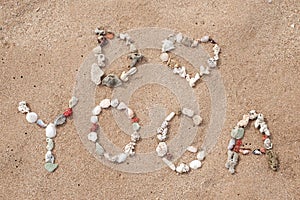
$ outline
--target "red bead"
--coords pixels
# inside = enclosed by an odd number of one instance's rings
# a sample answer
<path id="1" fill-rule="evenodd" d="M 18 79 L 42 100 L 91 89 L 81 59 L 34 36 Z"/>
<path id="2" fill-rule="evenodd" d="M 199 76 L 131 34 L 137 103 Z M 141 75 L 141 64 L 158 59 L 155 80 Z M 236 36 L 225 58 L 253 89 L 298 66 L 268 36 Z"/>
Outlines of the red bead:
<path id="1" fill-rule="evenodd" d="M 90 127 L 90 131 L 94 132 L 98 129 L 99 125 L 97 124 L 92 124 L 91 129 Z"/>
<path id="2" fill-rule="evenodd" d="M 266 153 L 266 149 L 262 147 L 261 149 L 260 147 L 260 151 L 264 154 Z"/>
<path id="3" fill-rule="evenodd" d="M 139 118 L 135 117 L 131 119 L 132 124 L 133 123 L 135 123 L 139 122 Z"/>
<path id="4" fill-rule="evenodd" d="M 263 141 L 269 137 L 267 135 L 263 135 L 262 139 Z"/>
<path id="5" fill-rule="evenodd" d="M 234 152 L 239 153 L 240 149 L 240 146 L 236 145 L 235 145 L 233 149 Z"/>
<path id="6" fill-rule="evenodd" d="M 236 142 L 235 146 L 241 146 L 242 145 L 242 141 L 243 140 L 240 139 L 236 140 Z"/>
<path id="7" fill-rule="evenodd" d="M 66 117 L 68 117 L 72 115 L 72 108 L 69 108 L 62 114 Z"/>

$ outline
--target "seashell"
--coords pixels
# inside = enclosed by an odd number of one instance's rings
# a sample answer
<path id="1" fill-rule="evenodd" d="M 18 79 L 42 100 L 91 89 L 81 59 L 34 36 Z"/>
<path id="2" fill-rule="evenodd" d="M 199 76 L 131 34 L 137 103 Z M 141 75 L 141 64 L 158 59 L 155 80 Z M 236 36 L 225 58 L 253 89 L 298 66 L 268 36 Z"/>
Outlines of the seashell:
<path id="1" fill-rule="evenodd" d="M 174 34 L 170 34 L 167 38 L 169 40 L 174 43 L 176 42 L 176 36 Z"/>
<path id="2" fill-rule="evenodd" d="M 165 127 L 162 132 L 162 135 L 167 135 L 168 131 L 168 129 L 169 128 Z"/>
<path id="3" fill-rule="evenodd" d="M 53 123 L 49 123 L 46 128 L 46 137 L 49 138 L 54 138 L 56 135 L 56 128 L 54 124 Z"/>
<path id="4" fill-rule="evenodd" d="M 167 121 L 163 121 L 162 125 L 161 126 L 162 130 L 163 129 L 167 128 L 168 124 L 168 122 Z"/>
<path id="5" fill-rule="evenodd" d="M 112 100 L 111 101 L 111 106 L 115 108 L 119 105 L 119 103 L 118 99 L 114 99 Z"/>
<path id="6" fill-rule="evenodd" d="M 101 112 L 101 110 L 102 110 L 100 105 L 97 105 L 97 107 L 96 105 L 92 111 L 92 113 L 94 116 L 98 116 Z"/>
<path id="7" fill-rule="evenodd" d="M 255 155 L 262 155 L 262 151 L 261 153 L 260 149 L 255 149 L 252 153 Z"/>
<path id="8" fill-rule="evenodd" d="M 105 30 L 98 28 L 95 29 L 95 34 L 100 35 L 105 35 L 106 34 Z"/>
<path id="9" fill-rule="evenodd" d="M 165 158 L 162 158 L 163 162 L 172 170 L 175 171 L 176 169 L 176 167 L 172 162 Z"/>
<path id="10" fill-rule="evenodd" d="M 195 77 L 190 79 L 189 82 L 190 87 L 194 87 L 196 83 L 200 78 L 200 77 L 199 73 L 196 73 Z"/>
<path id="11" fill-rule="evenodd" d="M 218 45 L 219 44 L 215 44 L 213 48 L 214 54 L 217 55 L 219 54 L 221 49 L 220 48 Z"/>
<path id="12" fill-rule="evenodd" d="M 259 128 L 260 133 L 264 133 L 265 129 L 268 129 L 267 124 L 264 122 L 260 124 L 260 130 Z"/>
<path id="13" fill-rule="evenodd" d="M 237 125 L 238 126 L 242 127 L 246 127 L 248 125 L 250 116 L 248 115 L 243 115 L 243 119 L 238 122 Z"/>
<path id="14" fill-rule="evenodd" d="M 97 56 L 97 62 L 98 66 L 102 68 L 103 67 L 105 67 L 105 55 L 104 54 L 100 54 L 98 55 Z"/>
<path id="15" fill-rule="evenodd" d="M 127 82 L 129 80 L 128 77 L 127 73 L 126 73 L 124 70 L 120 76 L 120 80 L 125 81 L 123 82 Z"/>
<path id="16" fill-rule="evenodd" d="M 124 33 L 120 33 L 119 37 L 121 40 L 125 40 L 130 37 L 129 36 L 127 33 L 122 34 Z"/>
<path id="17" fill-rule="evenodd" d="M 55 160 L 54 156 L 53 156 L 51 151 L 47 151 L 47 153 L 45 155 L 45 162 L 47 163 L 51 162 L 49 163 L 54 163 L 54 158 Z"/>
<path id="18" fill-rule="evenodd" d="M 264 140 L 264 147 L 268 150 L 272 149 L 272 144 L 270 139 L 268 138 Z"/>
<path id="19" fill-rule="evenodd" d="M 130 44 L 130 47 L 129 48 L 131 53 L 136 53 L 138 51 L 134 44 Z"/>
<path id="20" fill-rule="evenodd" d="M 192 43 L 193 45 L 193 40 L 187 37 L 183 37 L 182 41 L 181 42 L 184 46 L 191 47 Z"/>
<path id="21" fill-rule="evenodd" d="M 186 74 L 185 78 L 187 82 L 188 80 L 188 83 L 191 79 L 189 74 Z"/>
<path id="22" fill-rule="evenodd" d="M 182 33 L 178 33 L 175 37 L 176 38 L 176 42 L 178 43 L 182 43 L 181 42 L 183 38 L 183 34 Z"/>
<path id="23" fill-rule="evenodd" d="M 131 142 L 127 144 L 124 149 L 124 153 L 126 153 L 128 155 L 132 156 L 136 153 L 134 151 L 136 143 L 135 142 Z"/>
<path id="24" fill-rule="evenodd" d="M 132 60 L 130 65 L 128 66 L 131 68 L 135 66 L 141 59 L 142 61 L 143 55 L 139 53 L 135 53 L 128 56 L 131 60 Z"/>
<path id="25" fill-rule="evenodd" d="M 191 45 L 192 48 L 194 48 L 198 46 L 199 42 L 197 40 L 193 40 L 193 43 Z"/>
<path id="26" fill-rule="evenodd" d="M 168 150 L 167 144 L 164 142 L 159 142 L 158 147 L 157 145 L 156 151 L 158 156 L 161 157 L 165 156 L 167 154 Z"/>
<path id="27" fill-rule="evenodd" d="M 76 106 L 79 100 L 77 100 L 79 99 L 74 96 L 72 96 L 72 97 L 69 101 L 69 108 L 72 108 Z"/>
<path id="28" fill-rule="evenodd" d="M 183 163 L 180 164 L 180 165 L 176 167 L 176 172 L 179 173 L 184 173 L 189 172 L 190 169 L 189 166 Z"/>
<path id="29" fill-rule="evenodd" d="M 121 85 L 122 85 L 122 83 L 120 79 L 115 75 L 114 74 L 110 74 L 106 76 L 102 81 L 102 85 L 104 85 L 111 88 L 117 87 Z"/>
<path id="30" fill-rule="evenodd" d="M 185 67 L 181 67 L 181 69 L 179 73 L 178 73 L 180 77 L 185 78 L 187 74 L 186 71 Z"/>
<path id="31" fill-rule="evenodd" d="M 102 53 L 102 49 L 100 45 L 99 45 L 92 50 L 95 55 L 97 56 L 99 56 L 97 55 Z"/>
<path id="32" fill-rule="evenodd" d="M 193 119 L 193 123 L 197 126 L 199 126 L 202 122 L 203 121 L 201 117 L 198 115 L 194 115 L 192 119 Z"/>
<path id="33" fill-rule="evenodd" d="M 30 123 L 35 123 L 37 121 L 38 117 L 36 113 L 34 112 L 28 112 L 26 115 L 26 120 Z"/>
<path id="34" fill-rule="evenodd" d="M 186 150 L 192 153 L 196 153 L 198 150 L 196 147 L 192 146 L 188 146 Z"/>
<path id="35" fill-rule="evenodd" d="M 157 134 L 161 134 L 162 133 L 164 129 L 160 127 L 158 128 L 157 129 Z"/>
<path id="36" fill-rule="evenodd" d="M 91 116 L 90 121 L 92 122 L 90 123 L 96 124 L 98 121 L 98 117 L 96 116 Z"/>
<path id="37" fill-rule="evenodd" d="M 209 42 L 210 38 L 209 36 L 203 36 L 200 40 L 200 42 L 205 43 Z"/>
<path id="38" fill-rule="evenodd" d="M 263 114 L 259 114 L 258 113 L 257 118 L 254 124 L 255 128 L 259 128 L 264 122 L 264 118 Z"/>
<path id="39" fill-rule="evenodd" d="M 19 101 L 18 111 L 24 114 L 25 113 L 31 112 L 30 111 L 29 107 L 27 107 L 27 105 L 25 101 L 21 101 L 20 103 Z"/>
<path id="40" fill-rule="evenodd" d="M 244 136 L 244 128 L 238 127 L 236 127 L 232 129 L 231 133 L 231 137 L 237 139 L 242 139 Z"/>
<path id="41" fill-rule="evenodd" d="M 99 106 L 100 104 L 100 107 L 106 109 L 104 108 L 109 108 L 111 104 L 110 99 L 104 99 L 100 102 Z"/>
<path id="42" fill-rule="evenodd" d="M 106 159 L 111 162 L 115 162 L 116 157 L 115 156 L 111 157 L 110 157 L 109 153 L 105 153 L 103 154 Z"/>
<path id="43" fill-rule="evenodd" d="M 58 165 L 59 164 L 49 163 L 45 163 L 45 166 L 44 166 L 47 171 L 49 172 L 53 172 L 57 169 Z"/>
<path id="44" fill-rule="evenodd" d="M 200 68 L 200 76 L 207 75 L 210 73 L 209 70 L 209 68 L 206 68 L 201 65 Z"/>
<path id="45" fill-rule="evenodd" d="M 250 153 L 250 150 L 246 149 L 241 149 L 238 151 L 244 155 L 246 155 Z"/>
<path id="46" fill-rule="evenodd" d="M 48 138 L 46 140 L 47 144 L 46 148 L 49 152 L 50 151 L 54 148 L 54 143 L 52 139 Z"/>
<path id="47" fill-rule="evenodd" d="M 117 163 L 121 163 L 125 162 L 125 161 L 127 158 L 127 154 L 123 153 L 119 153 L 121 154 L 116 155 L 115 162 Z"/>
<path id="48" fill-rule="evenodd" d="M 105 150 L 104 149 L 100 144 L 96 142 L 95 144 L 96 152 L 97 154 L 101 156 L 104 155 Z"/>
<path id="49" fill-rule="evenodd" d="M 118 110 L 122 110 L 127 109 L 127 105 L 123 102 L 120 102 L 120 103 L 117 107 Z"/>
<path id="50" fill-rule="evenodd" d="M 97 138 L 97 133 L 95 132 L 90 132 L 88 135 L 88 140 L 93 141 L 91 142 L 96 142 L 96 141 L 98 137 Z"/>
<path id="51" fill-rule="evenodd" d="M 173 42 L 169 40 L 163 40 L 162 43 L 163 43 L 162 46 L 162 52 L 167 52 L 172 50 L 175 49 Z"/>
<path id="52" fill-rule="evenodd" d="M 207 62 L 209 67 L 211 68 L 215 68 L 217 66 L 217 62 L 218 61 L 214 60 L 214 58 L 209 58 Z"/>
<path id="53" fill-rule="evenodd" d="M 264 128 L 264 133 L 266 136 L 270 136 L 270 132 L 268 128 L 266 128 L 265 130 Z"/>
<path id="54" fill-rule="evenodd" d="M 182 114 L 183 114 L 191 118 L 192 116 L 193 118 L 194 112 L 194 111 L 190 109 L 186 108 L 183 108 L 182 110 Z"/>
<path id="55" fill-rule="evenodd" d="M 237 141 L 233 138 L 230 139 L 227 149 L 230 150 L 232 150 L 233 149 L 235 145 L 235 141 Z"/>
<path id="56" fill-rule="evenodd" d="M 126 73 L 128 76 L 132 76 L 133 75 L 137 72 L 137 68 L 135 67 L 133 67 L 126 72 Z"/>
<path id="57" fill-rule="evenodd" d="M 92 82 L 93 82 L 97 85 L 99 85 L 101 82 L 101 78 L 104 74 L 104 73 L 97 64 L 93 63 L 95 64 L 92 64 L 91 69 L 91 78 Z"/>
<path id="58" fill-rule="evenodd" d="M 54 125 L 56 126 L 64 124 L 66 121 L 66 117 L 62 114 L 58 116 L 57 116 L 55 120 L 54 121 Z"/>
<path id="59" fill-rule="evenodd" d="M 138 131 L 140 129 L 140 125 L 139 124 L 135 122 L 136 123 L 132 123 L 132 127 L 134 131 Z"/>
<path id="60" fill-rule="evenodd" d="M 249 110 L 249 119 L 252 120 L 256 119 L 258 114 L 257 114 L 255 110 L 251 110 L 250 112 Z"/>
<path id="61" fill-rule="evenodd" d="M 131 141 L 133 142 L 135 142 L 141 139 L 139 138 L 141 137 L 139 133 L 135 131 L 133 131 L 135 132 L 131 134 Z"/>
<path id="62" fill-rule="evenodd" d="M 126 109 L 126 113 L 129 119 L 132 119 L 135 115 L 135 114 L 132 109 L 128 108 Z"/>
<path id="63" fill-rule="evenodd" d="M 200 150 L 202 151 L 199 151 L 196 157 L 199 161 L 203 161 L 205 158 L 205 154 L 206 154 L 204 150 Z"/>
<path id="64" fill-rule="evenodd" d="M 171 112 L 165 119 L 165 121 L 170 122 L 174 117 L 176 115 L 175 112 Z"/>
<path id="65" fill-rule="evenodd" d="M 47 124 L 45 123 L 40 119 L 39 118 L 36 122 L 40 127 L 45 128 L 47 127 Z"/>
<path id="66" fill-rule="evenodd" d="M 158 134 L 157 137 L 158 140 L 162 142 L 166 140 L 167 139 L 167 135 Z"/>
<path id="67" fill-rule="evenodd" d="M 167 62 L 169 58 L 169 57 L 168 53 L 162 53 L 160 56 L 161 61 L 163 62 Z"/>
<path id="68" fill-rule="evenodd" d="M 201 161 L 197 160 L 194 160 L 190 162 L 189 165 L 190 168 L 195 170 L 196 169 L 200 168 L 202 165 Z"/>

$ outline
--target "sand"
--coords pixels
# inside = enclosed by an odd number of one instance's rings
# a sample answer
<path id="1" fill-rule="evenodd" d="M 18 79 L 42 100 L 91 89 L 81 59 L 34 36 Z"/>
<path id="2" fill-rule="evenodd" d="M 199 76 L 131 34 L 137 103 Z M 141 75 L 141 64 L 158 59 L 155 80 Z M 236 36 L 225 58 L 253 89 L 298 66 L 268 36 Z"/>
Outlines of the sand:
<path id="1" fill-rule="evenodd" d="M 300 109 L 299 68 L 300 27 L 299 18 L 300 1 L 295 0 L 266 2 L 266 0 L 234 1 L 221 0 L 217 1 L 123 1 L 30 1 L 1 1 L 0 8 L 1 77 L 0 82 L 1 99 L 0 170 L 0 199 L 7 199 L 237 199 L 298 199 L 300 194 L 300 165 L 299 114 Z M 221 62 L 218 70 L 222 77 L 226 91 L 227 104 L 226 119 L 214 150 L 207 157 L 201 169 L 185 175 L 177 175 L 166 168 L 154 172 L 133 174 L 119 171 L 106 166 L 90 154 L 78 135 L 72 119 L 60 129 L 56 141 L 55 154 L 59 167 L 54 173 L 48 174 L 42 166 L 46 147 L 44 132 L 41 128 L 27 123 L 24 116 L 17 111 L 18 102 L 22 100 L 29 102 L 31 109 L 39 114 L 42 119 L 52 119 L 66 108 L 72 93 L 80 66 L 96 45 L 93 29 L 101 25 L 118 32 L 145 27 L 159 27 L 178 31 L 195 38 L 205 35 L 211 35 L 222 47 Z M 274 149 L 279 154 L 280 164 L 280 171 L 274 172 L 269 169 L 265 158 L 251 155 L 241 157 L 236 174 L 231 176 L 225 168 L 226 151 L 230 130 L 244 114 L 253 108 L 265 115 L 273 137 Z M 141 95 L 134 95 L 131 103 L 134 110 L 146 121 L 147 115 L 142 105 L 149 105 L 148 98 L 142 95 L 144 91 L 139 91 Z M 253 127 L 248 129 L 245 141 L 257 146 L 261 145 L 260 137 Z M 208 102 L 203 101 L 201 111 L 204 121 L 202 132 L 207 128 L 211 109 Z M 143 89 L 149 94 L 154 94 L 158 88 L 150 85 Z M 121 136 L 112 140 L 121 145 L 127 137 Z M 146 151 L 152 146 L 142 142 L 140 151 Z M 209 100 L 206 86 L 200 85 L 205 94 L 203 99 Z M 203 138 L 195 139 L 195 145 L 200 145 Z M 104 94 L 97 90 L 98 97 Z M 167 99 L 161 98 L 162 103 L 166 103 Z M 187 156 L 181 160 L 191 158 Z"/>

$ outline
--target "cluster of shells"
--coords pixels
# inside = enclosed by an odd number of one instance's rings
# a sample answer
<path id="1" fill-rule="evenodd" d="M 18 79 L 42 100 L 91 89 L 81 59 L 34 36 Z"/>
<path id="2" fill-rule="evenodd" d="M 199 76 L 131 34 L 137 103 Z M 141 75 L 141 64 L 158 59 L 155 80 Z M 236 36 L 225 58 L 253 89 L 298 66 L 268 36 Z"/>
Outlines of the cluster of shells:
<path id="1" fill-rule="evenodd" d="M 175 112 L 171 112 L 165 119 L 162 123 L 162 124 L 157 130 L 157 138 L 159 142 L 156 148 L 156 152 L 159 157 L 161 157 L 163 162 L 172 170 L 180 174 L 189 172 L 192 169 L 197 169 L 201 167 L 203 163 L 201 163 L 204 159 L 206 154 L 204 150 L 200 150 L 198 153 L 198 149 L 196 147 L 192 146 L 187 147 L 187 151 L 191 152 L 196 154 L 196 159 L 190 162 L 189 164 L 183 163 L 178 164 L 177 166 L 171 161 L 172 157 L 168 152 L 167 140 L 168 136 L 169 125 L 170 121 L 174 118 L 176 114 Z M 202 123 L 202 119 L 199 115 L 195 115 L 193 110 L 184 107 L 180 113 L 192 119 L 193 119 L 193 123 L 198 126 Z"/>
<path id="2" fill-rule="evenodd" d="M 47 145 L 46 147 L 47 151 L 45 155 L 45 169 L 50 172 L 53 172 L 58 166 L 59 165 L 55 163 L 55 158 L 53 154 L 54 144 L 53 138 L 55 138 L 57 133 L 56 128 L 58 126 L 63 125 L 66 121 L 67 117 L 71 116 L 72 112 L 72 108 L 77 104 L 78 100 L 76 97 L 72 97 L 69 102 L 69 108 L 62 114 L 58 115 L 55 119 L 53 123 L 46 124 L 43 120 L 38 118 L 38 116 L 35 112 L 31 112 L 29 107 L 28 107 L 26 102 L 24 101 L 19 102 L 18 111 L 24 114 L 26 114 L 26 120 L 30 123 L 35 123 L 39 126 L 43 128 L 45 128 Z"/>
<path id="3" fill-rule="evenodd" d="M 269 165 L 272 170 L 277 171 L 279 166 L 278 161 L 277 155 L 272 151 L 273 145 L 270 138 L 271 134 L 263 115 L 262 113 L 257 114 L 255 110 L 251 110 L 248 114 L 243 115 L 243 117 L 231 131 L 231 138 L 228 145 L 228 149 L 227 153 L 228 157 L 225 166 L 231 174 L 235 174 L 235 168 L 238 163 L 239 157 L 238 153 L 245 155 L 250 153 L 251 149 L 247 149 L 241 148 L 242 142 L 244 135 L 244 129 L 248 124 L 250 120 L 255 120 L 254 127 L 259 130 L 262 135 L 263 147 L 252 151 L 253 155 L 259 155 L 268 154 L 268 161 Z"/>
<path id="4" fill-rule="evenodd" d="M 90 129 L 90 133 L 87 136 L 88 140 L 89 140 L 94 143 L 95 143 L 96 154 L 105 158 L 109 161 L 115 163 L 122 163 L 130 156 L 134 156 L 135 154 L 135 147 L 137 143 L 140 139 L 140 134 L 138 133 L 141 127 L 140 128 L 139 122 L 139 118 L 137 118 L 133 110 L 128 107 L 124 102 L 119 102 L 119 100 L 117 99 L 103 99 L 100 103 L 93 108 L 92 113 L 90 120 L 92 124 Z M 108 109 L 110 108 L 114 108 L 118 110 L 123 111 L 127 114 L 126 115 L 132 124 L 133 133 L 131 135 L 131 141 L 124 147 L 124 151 L 123 152 L 116 155 L 111 155 L 107 152 L 105 150 L 98 140 L 97 131 L 99 127 L 98 122 L 99 121 L 98 117 L 102 112 L 103 109 Z"/>
<path id="5" fill-rule="evenodd" d="M 210 69 L 215 68 L 219 59 L 219 55 L 221 50 L 218 44 L 208 36 L 205 36 L 200 39 L 196 39 L 196 40 L 188 38 L 183 36 L 181 32 L 177 34 L 172 34 L 171 36 L 170 34 L 168 38 L 162 41 L 162 53 L 160 56 L 161 61 L 169 67 L 173 69 L 173 73 L 178 75 L 182 78 L 186 79 L 189 84 L 190 87 L 194 87 L 201 76 L 206 75 L 210 73 Z M 167 53 L 175 49 L 175 43 L 183 44 L 185 46 L 194 48 L 198 46 L 199 43 L 206 43 L 210 42 L 214 44 L 213 50 L 214 54 L 214 56 L 210 58 L 209 58 L 207 62 L 209 67 L 207 68 L 201 65 L 199 69 L 200 73 L 196 73 L 194 77 L 190 74 L 187 73 L 186 68 L 186 67 L 179 64 L 175 59 L 171 58 L 171 56 Z"/>

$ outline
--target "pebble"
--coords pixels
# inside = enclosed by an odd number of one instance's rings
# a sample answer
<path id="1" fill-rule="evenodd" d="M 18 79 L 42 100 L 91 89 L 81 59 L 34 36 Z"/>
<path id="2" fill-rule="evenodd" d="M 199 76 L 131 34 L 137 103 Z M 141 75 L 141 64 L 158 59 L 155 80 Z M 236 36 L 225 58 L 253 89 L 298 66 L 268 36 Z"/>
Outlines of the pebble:
<path id="1" fill-rule="evenodd" d="M 48 138 L 46 140 L 47 144 L 46 149 L 49 151 L 53 150 L 54 146 L 54 143 L 52 139 Z"/>
<path id="2" fill-rule="evenodd" d="M 113 88 L 117 87 L 121 85 L 122 85 L 122 81 L 115 75 L 114 74 L 110 74 L 108 75 L 102 80 L 102 84 L 108 87 Z"/>
<path id="3" fill-rule="evenodd" d="M 181 43 L 181 42 L 183 38 L 183 34 L 182 33 L 178 33 L 175 37 L 176 37 L 176 41 L 177 43 Z"/>
<path id="4" fill-rule="evenodd" d="M 100 45 L 99 45 L 93 49 L 94 54 L 97 55 L 102 53 L 102 49 Z"/>
<path id="5" fill-rule="evenodd" d="M 96 141 L 98 137 L 97 138 L 97 133 L 95 132 L 90 132 L 88 135 L 88 140 L 93 141 L 91 142 L 96 142 Z"/>
<path id="6" fill-rule="evenodd" d="M 194 113 L 194 111 L 190 109 L 186 108 L 183 108 L 182 110 L 182 114 L 183 114 L 189 117 L 193 117 Z"/>
<path id="7" fill-rule="evenodd" d="M 140 125 L 139 124 L 135 122 L 136 123 L 132 123 L 132 127 L 134 131 L 138 131 L 140 129 Z"/>
<path id="8" fill-rule="evenodd" d="M 104 155 L 105 150 L 104 149 L 100 144 L 96 142 L 95 145 L 96 149 L 96 153 L 101 156 Z"/>
<path id="9" fill-rule="evenodd" d="M 105 67 L 105 55 L 103 54 L 98 54 L 97 57 L 97 63 L 100 68 Z"/>
<path id="10" fill-rule="evenodd" d="M 201 161 L 197 160 L 194 160 L 189 163 L 189 167 L 192 169 L 197 169 L 201 167 L 202 165 Z"/>
<path id="11" fill-rule="evenodd" d="M 132 119 L 135 115 L 135 114 L 132 109 L 128 108 L 126 109 L 126 113 L 129 119 Z"/>
<path id="12" fill-rule="evenodd" d="M 175 171 L 176 169 L 176 167 L 172 162 L 165 158 L 162 158 L 163 162 L 172 170 Z"/>
<path id="13" fill-rule="evenodd" d="M 101 107 L 102 106 L 98 105 L 95 107 L 94 108 L 92 111 L 92 114 L 96 116 L 98 116 L 101 112 Z"/>
<path id="14" fill-rule="evenodd" d="M 58 165 L 59 164 L 49 163 L 45 163 L 45 169 L 49 172 L 53 172 L 57 169 Z"/>
<path id="15" fill-rule="evenodd" d="M 176 167 L 176 172 L 179 173 L 184 173 L 189 172 L 190 169 L 189 166 L 183 163 L 180 164 L 180 165 Z"/>
<path id="16" fill-rule="evenodd" d="M 96 124 L 98 121 L 98 117 L 96 116 L 91 116 L 90 121 L 92 122 L 90 123 Z"/>
<path id="17" fill-rule="evenodd" d="M 188 151 L 192 153 L 196 153 L 198 150 L 196 147 L 192 146 L 188 146 L 187 148 L 187 152 Z"/>
<path id="18" fill-rule="evenodd" d="M 176 115 L 175 112 L 171 112 L 165 119 L 165 121 L 170 122 L 174 117 Z"/>
<path id="19" fill-rule="evenodd" d="M 45 123 L 40 119 L 38 119 L 36 123 L 41 127 L 44 128 L 48 127 L 47 126 L 47 124 Z"/>
<path id="20" fill-rule="evenodd" d="M 198 115 L 194 115 L 192 119 L 193 119 L 193 123 L 198 126 L 202 123 L 202 118 Z"/>
<path id="21" fill-rule="evenodd" d="M 92 64 L 91 69 L 91 78 L 92 82 L 93 82 L 97 85 L 99 85 L 101 82 L 101 78 L 104 74 L 104 73 L 97 64 L 93 63 L 95 64 Z"/>
<path id="22" fill-rule="evenodd" d="M 210 74 L 209 69 L 210 68 L 205 68 L 205 67 L 201 65 L 200 68 L 200 76 L 206 75 Z"/>
<path id="23" fill-rule="evenodd" d="M 111 104 L 110 99 L 104 99 L 100 102 L 99 106 L 100 104 L 100 107 L 106 109 L 104 108 L 109 108 Z"/>
<path id="24" fill-rule="evenodd" d="M 162 53 L 160 56 L 161 61 L 163 62 L 167 62 L 169 58 L 169 57 L 168 53 Z"/>
<path id="25" fill-rule="evenodd" d="M 209 41 L 210 37 L 208 36 L 203 36 L 200 40 L 200 42 L 205 43 L 207 43 Z"/>
<path id="26" fill-rule="evenodd" d="M 99 126 L 98 124 L 93 123 L 90 129 L 91 132 L 96 132 L 98 130 Z"/>
<path id="27" fill-rule="evenodd" d="M 112 107 L 116 108 L 119 104 L 119 103 L 118 99 L 114 99 L 110 101 L 112 102 L 110 103 Z"/>
<path id="28" fill-rule="evenodd" d="M 57 116 L 55 120 L 54 121 L 54 125 L 56 126 L 64 124 L 66 121 L 66 117 L 62 114 L 58 116 Z"/>
<path id="29" fill-rule="evenodd" d="M 34 112 L 28 112 L 26 115 L 26 120 L 30 123 L 35 123 L 37 121 L 38 117 L 36 113 Z"/>
<path id="30" fill-rule="evenodd" d="M 72 108 L 77 105 L 78 101 L 78 98 L 74 97 L 76 96 L 71 96 L 73 97 L 69 100 L 69 108 Z"/>
<path id="31" fill-rule="evenodd" d="M 235 143 L 235 139 L 233 138 L 231 138 L 228 145 L 227 149 L 230 150 L 232 150 L 234 147 Z"/>
<path id="32" fill-rule="evenodd" d="M 203 150 L 201 151 L 199 151 L 199 152 L 196 157 L 198 157 L 196 158 L 200 161 L 203 161 L 205 158 L 205 151 Z"/>
<path id="33" fill-rule="evenodd" d="M 242 139 L 244 136 L 244 128 L 238 127 L 236 127 L 232 129 L 231 133 L 231 137 L 237 139 Z"/>
<path id="34" fill-rule="evenodd" d="M 191 47 L 192 43 L 193 45 L 193 40 L 187 37 L 183 37 L 182 41 L 181 42 L 184 46 L 189 47 Z"/>
<path id="35" fill-rule="evenodd" d="M 56 135 L 56 128 L 54 124 L 53 123 L 49 123 L 46 128 L 46 137 L 49 138 L 54 138 Z"/>
<path id="36" fill-rule="evenodd" d="M 127 109 L 127 105 L 123 102 L 120 102 L 120 103 L 117 107 L 118 110 L 122 110 Z"/>
<path id="37" fill-rule="evenodd" d="M 163 40 L 162 43 L 163 43 L 162 48 L 162 52 L 167 52 L 172 50 L 175 49 L 173 42 L 169 40 Z"/>
<path id="38" fill-rule="evenodd" d="M 161 157 L 165 156 L 167 154 L 168 150 L 167 144 L 164 142 L 159 142 L 158 147 L 157 145 L 156 151 L 158 156 Z"/>

